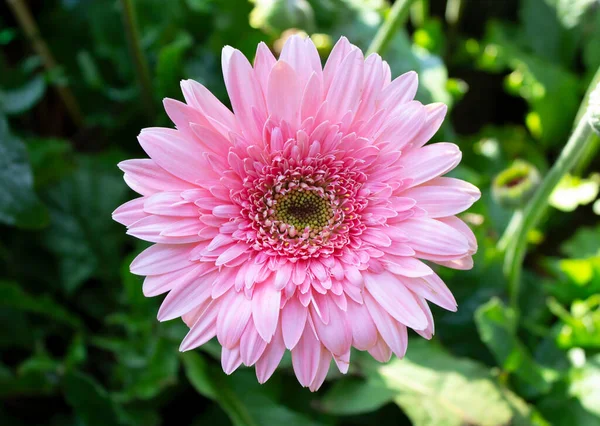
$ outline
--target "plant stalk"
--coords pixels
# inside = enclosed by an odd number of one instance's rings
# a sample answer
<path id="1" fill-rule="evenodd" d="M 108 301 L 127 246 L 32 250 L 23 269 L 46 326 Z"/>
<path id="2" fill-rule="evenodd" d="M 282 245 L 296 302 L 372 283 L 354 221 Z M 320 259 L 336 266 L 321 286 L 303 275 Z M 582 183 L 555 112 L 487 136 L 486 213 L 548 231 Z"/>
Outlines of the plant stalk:
<path id="1" fill-rule="evenodd" d="M 383 56 L 383 55 L 392 39 L 399 27 L 405 23 L 408 18 L 411 6 L 415 0 L 397 0 L 392 6 L 387 17 L 377 32 L 370 45 L 366 54 L 377 53 Z"/>
<path id="2" fill-rule="evenodd" d="M 136 11 L 132 0 L 121 0 L 123 16 L 124 26 L 127 36 L 131 55 L 135 66 L 138 82 L 146 111 L 149 119 L 153 119 L 154 115 L 154 104 L 151 78 L 145 55 L 142 49 L 137 23 Z"/>
<path id="3" fill-rule="evenodd" d="M 515 313 L 519 313 L 518 303 L 521 281 L 522 268 L 527 246 L 527 235 L 538 223 L 548 207 L 548 198 L 563 176 L 572 170 L 585 152 L 593 139 L 593 131 L 588 121 L 588 114 L 585 112 L 558 158 L 523 211 L 523 215 L 512 235 L 513 239 L 508 246 L 505 258 L 505 272 L 508 278 L 510 301 Z"/>
<path id="4" fill-rule="evenodd" d="M 26 3 L 22 0 L 6 0 L 20 26 L 25 33 L 32 46 L 36 54 L 40 56 L 47 72 L 50 72 L 57 68 L 57 64 L 50 50 L 41 35 L 39 29 L 28 8 Z M 76 126 L 81 126 L 83 119 L 80 108 L 75 97 L 69 87 L 61 85 L 55 85 L 58 94 L 64 104 L 71 119 Z"/>

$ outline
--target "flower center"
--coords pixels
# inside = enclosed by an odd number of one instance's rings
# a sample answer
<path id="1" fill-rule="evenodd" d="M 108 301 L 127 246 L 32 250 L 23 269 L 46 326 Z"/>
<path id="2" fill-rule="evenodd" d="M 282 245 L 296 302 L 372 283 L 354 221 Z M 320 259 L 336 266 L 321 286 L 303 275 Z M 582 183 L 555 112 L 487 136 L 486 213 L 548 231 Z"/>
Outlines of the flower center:
<path id="1" fill-rule="evenodd" d="M 293 227 L 301 232 L 307 228 L 314 232 L 318 232 L 329 223 L 329 221 L 333 216 L 333 211 L 331 207 L 330 202 L 313 191 L 309 191 L 300 189 L 296 189 L 284 194 L 275 194 L 276 203 L 274 207 L 274 218 L 279 221 Z"/>

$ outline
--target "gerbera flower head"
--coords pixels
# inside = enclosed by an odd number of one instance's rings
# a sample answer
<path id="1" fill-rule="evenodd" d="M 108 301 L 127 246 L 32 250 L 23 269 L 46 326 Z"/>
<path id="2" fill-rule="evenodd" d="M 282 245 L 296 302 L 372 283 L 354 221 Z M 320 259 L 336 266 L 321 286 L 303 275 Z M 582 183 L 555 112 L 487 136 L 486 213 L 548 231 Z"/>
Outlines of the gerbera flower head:
<path id="1" fill-rule="evenodd" d="M 470 269 L 477 244 L 473 234 L 456 215 L 469 207 L 480 195 L 476 187 L 460 180 L 441 176 L 456 167 L 462 156 L 457 146 L 450 143 L 425 144 L 441 126 L 447 107 L 440 103 L 424 105 L 414 100 L 418 76 L 412 71 L 392 80 L 389 66 L 377 53 L 364 58 L 362 51 L 341 37 L 323 68 L 312 40 L 294 36 L 287 41 L 278 60 L 263 43 L 259 44 L 253 66 L 239 51 L 225 46 L 221 63 L 233 113 L 200 84 L 190 80 L 181 82 L 185 103 L 166 98 L 164 106 L 177 129 L 149 128 L 142 131 L 138 140 L 150 158 L 124 161 L 120 164 L 126 183 L 141 196 L 117 208 L 113 219 L 127 226 L 129 234 L 154 243 L 133 261 L 130 272 L 144 276 L 143 294 L 153 296 L 168 292 L 157 315 L 160 321 L 181 317 L 190 328 L 180 347 L 184 351 L 196 348 L 216 336 L 222 347 L 222 367 L 228 375 L 241 365 L 256 366 L 258 381 L 265 382 L 273 373 L 287 348 L 291 352 L 293 368 L 300 383 L 314 391 L 323 383 L 332 359 L 343 374 L 348 370 L 351 347 L 370 353 L 377 361 L 387 361 L 393 353 L 402 358 L 407 348 L 407 328 L 411 328 L 425 338 L 431 338 L 435 328 L 427 300 L 453 312 L 457 307 L 453 295 L 426 261 L 456 269 Z"/>

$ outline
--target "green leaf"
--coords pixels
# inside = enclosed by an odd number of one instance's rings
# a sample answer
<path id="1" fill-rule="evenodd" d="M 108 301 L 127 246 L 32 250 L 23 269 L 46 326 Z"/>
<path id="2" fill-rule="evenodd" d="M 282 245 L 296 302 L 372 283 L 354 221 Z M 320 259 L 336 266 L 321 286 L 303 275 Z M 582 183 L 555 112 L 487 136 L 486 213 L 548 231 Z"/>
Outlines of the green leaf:
<path id="1" fill-rule="evenodd" d="M 69 371 L 63 378 L 63 388 L 66 400 L 73 408 L 78 416 L 86 426 L 97 426 L 118 425 L 122 424 L 119 418 L 117 408 L 104 388 L 91 377 L 82 373 L 73 371 Z"/>
<path id="2" fill-rule="evenodd" d="M 203 357 L 193 352 L 183 353 L 182 358 L 185 369 L 186 376 L 196 391 L 206 397 L 214 400 L 216 397 L 216 393 L 212 379 L 209 375 L 208 371 L 209 367 Z"/>
<path id="3" fill-rule="evenodd" d="M 14 283 L 0 281 L 0 306 L 15 308 L 24 311 L 38 314 L 46 316 L 56 322 L 60 322 L 75 328 L 79 328 L 83 326 L 79 318 L 63 307 L 55 302 L 48 295 L 40 296 L 33 296 L 25 293 L 21 286 Z"/>
<path id="4" fill-rule="evenodd" d="M 65 367 L 70 369 L 83 363 L 87 358 L 87 349 L 82 334 L 77 334 L 72 340 L 67 349 L 66 355 L 64 361 Z"/>
<path id="5" fill-rule="evenodd" d="M 426 49 L 420 46 L 411 44 L 410 40 L 404 31 L 399 31 L 394 38 L 385 57 L 389 62 L 393 75 L 398 75 L 408 71 L 415 70 L 419 75 L 419 88 L 417 94 L 417 98 L 425 103 L 436 102 L 442 102 L 452 106 L 453 100 L 447 89 L 447 83 L 448 77 L 447 68 L 440 57 L 431 53 Z"/>
<path id="6" fill-rule="evenodd" d="M 389 402 L 393 401 L 396 391 L 387 388 L 380 383 L 374 383 L 370 381 L 352 378 L 336 381 L 332 387 L 320 401 L 320 408 L 327 413 L 334 415 L 352 415 L 370 412 L 378 409 Z"/>
<path id="7" fill-rule="evenodd" d="M 553 62 L 558 63 L 562 61 L 566 64 L 570 64 L 573 59 L 576 48 L 577 34 L 572 30 L 576 25 L 577 16 L 582 10 L 577 5 L 590 0 L 570 0 L 566 2 L 562 0 L 521 0 L 519 14 L 522 22 L 523 40 L 540 57 Z M 569 17 L 567 8 L 573 13 Z M 560 7 L 563 3 L 566 7 Z M 540 34 L 545 35 L 540 38 Z"/>
<path id="8" fill-rule="evenodd" d="M 124 239 L 124 233 L 118 224 L 112 221 L 111 212 L 124 201 L 127 190 L 116 168 L 117 159 L 112 156 L 80 157 L 78 170 L 72 175 L 47 190 L 43 197 L 50 210 L 52 225 L 45 231 L 43 240 L 47 248 L 58 257 L 58 263 L 64 287 L 67 293 L 74 292 L 82 282 L 93 276 L 109 282 L 117 282 L 121 258 L 121 243 Z"/>
<path id="9" fill-rule="evenodd" d="M 585 299 L 596 294 L 600 293 L 600 256 L 592 256 L 592 257 L 581 259 L 560 259 L 562 260 L 551 259 L 545 262 L 549 271 L 553 273 L 555 280 L 546 287 L 548 291 L 563 303 L 568 304 L 577 299 Z"/>
<path id="10" fill-rule="evenodd" d="M 33 189 L 33 178 L 27 155 L 26 149 L 23 143 L 11 134 L 6 119 L 0 114 L 0 223 L 30 229 L 39 229 L 47 225 L 49 218 L 47 209 L 39 200 Z"/>
<path id="11" fill-rule="evenodd" d="M 158 93 L 161 99 L 167 96 L 172 96 L 179 92 L 179 81 L 184 78 L 183 67 L 183 62 L 184 56 L 193 43 L 192 37 L 186 32 L 182 32 L 177 35 L 174 41 L 160 49 L 158 60 L 156 67 L 156 85 Z"/>
<path id="12" fill-rule="evenodd" d="M 45 354 L 34 355 L 23 362 L 18 368 L 16 373 L 11 372 L 7 367 L 0 365 L 0 397 L 7 397 L 50 395 L 54 393 L 58 384 L 60 369 L 60 364 L 56 361 L 50 358 Z"/>
<path id="13" fill-rule="evenodd" d="M 39 188 L 55 183 L 59 180 L 73 171 L 75 165 L 72 146 L 70 142 L 64 139 L 44 138 L 30 138 L 25 141 L 34 176 L 35 186 Z"/>
<path id="14" fill-rule="evenodd" d="M 590 17 L 591 24 L 588 32 L 584 37 L 583 60 L 586 65 L 589 74 L 593 75 L 600 66 L 600 31 L 597 30 L 600 28 L 600 12 L 596 11 L 597 12 Z"/>
<path id="15" fill-rule="evenodd" d="M 38 103 L 44 95 L 46 88 L 46 83 L 44 78 L 42 75 L 38 75 L 20 88 L 8 90 L 0 90 L 0 112 L 4 112 L 8 115 L 15 115 L 20 114 L 30 109 Z"/>
<path id="16" fill-rule="evenodd" d="M 396 359 L 387 364 L 377 367 L 367 375 L 384 384 L 385 388 L 396 392 L 394 402 L 400 406 L 411 420 L 415 426 L 458 426 L 466 424 L 480 426 L 496 426 L 508 424 L 521 425 L 532 424 L 532 411 L 523 401 L 499 384 L 486 367 L 472 360 L 454 357 L 434 343 L 421 340 L 410 341 L 410 347 L 404 360 Z"/>
<path id="17" fill-rule="evenodd" d="M 581 205 L 587 205 L 595 200 L 600 190 L 600 174 L 592 174 L 588 179 L 578 177 L 566 174 L 552 192 L 548 201 L 550 205 L 564 212 L 571 212 Z"/>
<path id="18" fill-rule="evenodd" d="M 517 324 L 515 315 L 512 309 L 506 307 L 498 298 L 494 298 L 477 310 L 475 314 L 475 319 L 481 339 L 488 347 L 495 357 L 498 363 L 504 370 L 514 373 L 517 378 L 530 385 L 535 389 L 536 393 L 546 393 L 550 391 L 552 381 L 557 378 L 557 374 L 536 364 L 528 349 L 521 342 L 516 335 Z"/>
<path id="19" fill-rule="evenodd" d="M 490 22 L 487 27 L 484 43 L 486 46 L 479 60 L 480 66 L 486 70 L 497 72 L 509 67 L 514 72 L 507 78 L 507 88 L 511 93 L 520 96 L 528 102 L 531 111 L 526 122 L 530 131 L 547 145 L 562 144 L 571 131 L 572 123 L 578 108 L 580 100 L 580 85 L 577 76 L 567 70 L 555 62 L 533 55 L 525 50 L 515 35 L 519 33 L 516 28 L 504 23 Z M 554 102 L 555 99 L 561 99 L 561 102 Z"/>
<path id="20" fill-rule="evenodd" d="M 570 387 L 570 394 L 578 398 L 584 408 L 597 416 L 600 422 L 600 355 L 597 354 L 586 362 L 581 368 L 575 368 L 571 374 Z M 600 329 L 596 331 L 600 334 Z"/>
<path id="21" fill-rule="evenodd" d="M 178 353 L 174 344 L 164 339 L 158 339 L 147 361 L 133 371 L 131 367 L 128 367 L 128 376 L 125 391 L 115 396 L 120 401 L 129 401 L 135 399 L 140 399 L 144 400 L 153 398 L 159 394 L 164 389 L 177 383 L 177 374 L 179 367 L 179 360 Z M 120 353 L 121 357 L 125 354 Z"/>
<path id="22" fill-rule="evenodd" d="M 283 405 L 277 403 L 272 396 L 268 394 L 268 385 L 259 385 L 252 371 L 238 371 L 230 376 L 226 376 L 220 368 L 209 364 L 199 355 L 193 352 L 187 352 L 182 355 L 186 373 L 188 379 L 197 391 L 208 398 L 214 399 L 228 415 L 234 426 L 284 425 L 289 426 L 319 426 L 320 423 L 293 411 Z"/>
<path id="23" fill-rule="evenodd" d="M 571 238 L 561 245 L 561 251 L 565 254 L 573 258 L 586 258 L 596 256 L 600 256 L 600 224 L 595 227 L 579 227 Z"/>
<path id="24" fill-rule="evenodd" d="M 591 348 L 600 348 L 600 293 L 597 292 L 586 300 L 578 300 L 574 301 L 568 313 L 556 300 L 552 299 L 548 302 L 548 306 L 553 313 L 560 318 L 563 324 L 556 339 L 558 345 L 563 348 L 572 348 L 576 347 Z"/>

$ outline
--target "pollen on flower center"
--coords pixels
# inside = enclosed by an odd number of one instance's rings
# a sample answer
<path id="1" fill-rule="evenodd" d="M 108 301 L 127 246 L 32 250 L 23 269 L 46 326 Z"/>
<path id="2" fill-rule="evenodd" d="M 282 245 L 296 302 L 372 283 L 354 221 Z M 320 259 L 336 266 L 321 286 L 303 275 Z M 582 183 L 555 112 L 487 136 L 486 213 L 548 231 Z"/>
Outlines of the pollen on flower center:
<path id="1" fill-rule="evenodd" d="M 299 189 L 283 194 L 276 194 L 273 218 L 292 227 L 301 232 L 307 228 L 313 232 L 317 232 L 327 225 L 333 216 L 333 210 L 328 200 L 320 196 L 313 191 Z"/>

